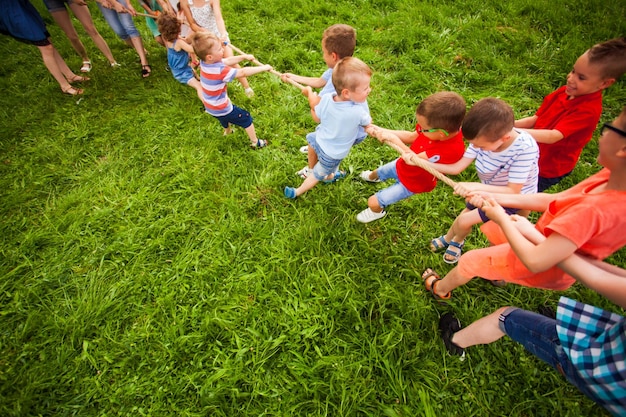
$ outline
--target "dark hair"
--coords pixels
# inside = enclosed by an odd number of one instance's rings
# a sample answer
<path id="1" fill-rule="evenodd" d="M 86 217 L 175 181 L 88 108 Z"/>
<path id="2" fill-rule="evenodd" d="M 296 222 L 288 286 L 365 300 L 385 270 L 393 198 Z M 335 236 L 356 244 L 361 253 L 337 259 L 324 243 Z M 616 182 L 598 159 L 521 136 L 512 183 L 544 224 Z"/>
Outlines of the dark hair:
<path id="1" fill-rule="evenodd" d="M 437 92 L 425 98 L 417 107 L 416 114 L 425 117 L 432 128 L 438 128 L 443 129 L 450 133 L 459 131 L 466 113 L 466 103 L 463 97 L 454 92 Z"/>
<path id="2" fill-rule="evenodd" d="M 354 28 L 345 24 L 336 24 L 329 27 L 323 32 L 322 43 L 326 50 L 330 53 L 336 53 L 339 59 L 352 56 L 354 52 L 356 44 L 356 32 Z"/>
<path id="3" fill-rule="evenodd" d="M 181 29 L 181 22 L 174 16 L 166 13 L 162 13 L 157 19 L 158 29 L 164 39 L 169 42 L 174 42 L 178 37 L 180 33 Z"/>
<path id="4" fill-rule="evenodd" d="M 333 70 L 332 77 L 332 82 L 337 93 L 340 94 L 343 89 L 348 89 L 349 91 L 353 91 L 361 80 L 361 76 L 364 75 L 371 77 L 372 73 L 371 69 L 364 62 L 357 58 L 353 57 L 346 57 L 337 62 L 337 63 Z"/>
<path id="5" fill-rule="evenodd" d="M 471 141 L 479 137 L 484 137 L 489 141 L 494 142 L 513 129 L 515 119 L 512 108 L 505 101 L 495 98 L 483 98 L 474 104 L 467 114 L 462 124 L 462 129 L 464 137 Z"/>
<path id="6" fill-rule="evenodd" d="M 626 71 L 626 37 L 619 37 L 595 45 L 587 51 L 590 64 L 598 65 L 602 67 L 602 73 L 604 78 L 610 78 L 619 79 Z"/>

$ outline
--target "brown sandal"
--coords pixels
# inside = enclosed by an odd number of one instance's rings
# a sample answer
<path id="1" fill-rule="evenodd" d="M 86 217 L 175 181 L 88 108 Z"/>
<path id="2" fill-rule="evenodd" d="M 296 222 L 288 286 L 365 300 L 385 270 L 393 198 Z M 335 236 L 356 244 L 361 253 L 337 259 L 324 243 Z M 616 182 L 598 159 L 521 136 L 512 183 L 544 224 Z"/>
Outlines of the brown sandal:
<path id="1" fill-rule="evenodd" d="M 90 78 L 85 76 L 75 75 L 71 78 L 68 78 L 68 82 L 85 82 L 90 80 Z"/>
<path id="2" fill-rule="evenodd" d="M 449 292 L 442 296 L 438 295 L 435 290 L 435 287 L 441 279 L 439 275 L 431 268 L 426 268 L 422 274 L 422 278 L 425 288 L 438 300 L 444 301 L 450 299 L 452 294 Z M 430 280 L 429 278 L 434 278 Z"/>
<path id="3" fill-rule="evenodd" d="M 82 89 L 78 89 L 70 85 L 68 88 L 62 89 L 62 92 L 65 94 L 72 96 L 80 95 L 83 94 L 84 91 Z"/>

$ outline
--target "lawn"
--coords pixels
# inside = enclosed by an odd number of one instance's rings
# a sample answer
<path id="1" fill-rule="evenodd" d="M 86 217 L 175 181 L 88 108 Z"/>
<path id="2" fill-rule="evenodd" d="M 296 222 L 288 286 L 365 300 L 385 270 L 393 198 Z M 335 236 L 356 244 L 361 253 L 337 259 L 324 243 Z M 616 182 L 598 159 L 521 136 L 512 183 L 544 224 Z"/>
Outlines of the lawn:
<path id="1" fill-rule="evenodd" d="M 372 193 L 385 185 L 363 183 L 357 174 L 397 158 L 397 152 L 370 138 L 354 149 L 342 165 L 349 174 L 346 180 L 317 188 L 294 201 L 283 198 L 283 188 L 301 183 L 294 173 L 307 163 L 298 150 L 314 127 L 305 97 L 294 87 L 267 73 L 248 78 L 257 95 L 249 100 L 237 82 L 228 89 L 233 102 L 251 112 L 259 137 L 269 140 L 269 148 L 253 151 L 243 130 L 224 138 L 218 121 L 203 112 L 194 90 L 175 81 L 166 68 L 166 51 L 153 40 L 142 18 L 137 18 L 154 72 L 143 81 L 137 55 L 115 36 L 91 1 L 95 23 L 122 66 L 113 70 L 78 24 L 79 31 L 94 65 L 82 97 L 65 97 L 44 67 L 37 49 L 3 36 L 0 46 L 0 214 L 0 415 L 301 416 L 603 416 L 607 414 L 550 368 L 507 339 L 469 349 L 466 361 L 448 355 L 437 333 L 438 317 L 451 310 L 466 324 L 507 304 L 534 310 L 543 305 L 555 306 L 561 294 L 623 314 L 623 310 L 577 284 L 563 293 L 512 286 L 497 288 L 477 279 L 456 291 L 449 305 L 440 305 L 423 289 L 419 275 L 428 265 L 445 274 L 451 267 L 428 249 L 429 240 L 445 232 L 465 203 L 445 185 L 392 206 L 384 219 L 363 226 L 354 219 Z M 506 99 L 519 118 L 533 114 L 544 96 L 562 85 L 576 58 L 595 43 L 626 34 L 626 4 L 621 0 L 566 1 L 562 0 L 461 1 L 364 0 L 338 1 L 268 0 L 257 4 L 240 0 L 225 0 L 221 6 L 234 45 L 280 71 L 318 77 L 325 69 L 320 46 L 322 30 L 334 23 L 348 23 L 357 29 L 357 55 L 374 69 L 369 105 L 375 124 L 396 129 L 413 129 L 416 104 L 430 93 L 447 89 L 461 94 L 469 105 L 488 95 Z M 43 15 L 54 42 L 71 67 L 78 70 L 81 60 L 40 2 L 33 2 Z M 564 189 L 597 172 L 597 133 L 573 174 L 553 191 Z M 605 91 L 602 123 L 614 119 L 626 103 L 626 83 L 623 79 Z M 488 244 L 478 229 L 468 238 L 467 250 Z M 624 249 L 608 259 L 613 264 L 626 266 Z M 454 179 L 477 180 L 473 167 Z"/>

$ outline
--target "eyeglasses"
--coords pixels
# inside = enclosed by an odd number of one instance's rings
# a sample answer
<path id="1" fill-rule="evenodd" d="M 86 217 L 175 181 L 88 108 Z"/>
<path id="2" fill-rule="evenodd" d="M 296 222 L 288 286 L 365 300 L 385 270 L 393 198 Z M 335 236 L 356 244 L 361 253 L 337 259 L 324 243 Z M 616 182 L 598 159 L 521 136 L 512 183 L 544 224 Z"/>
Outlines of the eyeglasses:
<path id="1" fill-rule="evenodd" d="M 449 134 L 445 129 L 437 128 L 426 129 L 422 129 L 421 126 L 418 126 L 417 128 L 417 132 L 420 133 L 432 133 L 440 131 L 444 133 L 447 136 L 449 136 Z"/>
<path id="2" fill-rule="evenodd" d="M 613 126 L 608 123 L 604 123 L 600 131 L 600 135 L 603 135 L 606 130 L 607 129 L 608 129 L 614 132 L 623 137 L 626 137 L 626 131 L 620 129 Z"/>

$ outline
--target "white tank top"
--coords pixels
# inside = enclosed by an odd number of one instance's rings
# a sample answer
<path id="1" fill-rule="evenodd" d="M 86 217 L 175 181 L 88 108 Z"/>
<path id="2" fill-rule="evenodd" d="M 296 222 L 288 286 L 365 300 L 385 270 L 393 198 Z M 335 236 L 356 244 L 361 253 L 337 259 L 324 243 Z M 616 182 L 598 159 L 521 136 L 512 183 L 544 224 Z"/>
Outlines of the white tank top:
<path id="1" fill-rule="evenodd" d="M 209 0 L 205 0 L 204 6 L 200 7 L 195 7 L 193 4 L 193 0 L 188 0 L 189 7 L 192 15 L 197 24 L 202 27 L 214 33 L 218 38 L 222 37 L 217 26 L 214 13 Z"/>

